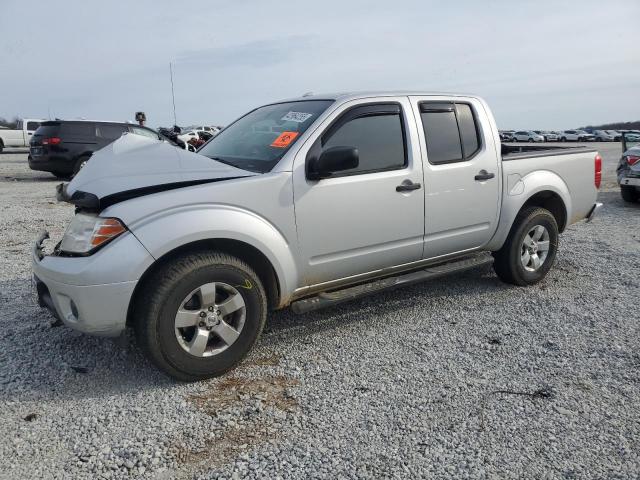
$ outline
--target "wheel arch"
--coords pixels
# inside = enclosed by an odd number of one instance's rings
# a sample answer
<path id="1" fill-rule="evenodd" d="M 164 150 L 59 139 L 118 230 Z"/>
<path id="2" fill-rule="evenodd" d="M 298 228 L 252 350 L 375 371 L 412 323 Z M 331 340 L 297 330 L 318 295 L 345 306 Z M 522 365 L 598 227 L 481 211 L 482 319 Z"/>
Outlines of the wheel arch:
<path id="1" fill-rule="evenodd" d="M 244 261 L 252 267 L 260 279 L 266 292 L 269 309 L 281 308 L 282 293 L 278 275 L 273 265 L 267 256 L 257 248 L 245 242 L 234 239 L 224 238 L 198 240 L 184 244 L 165 253 L 149 266 L 139 279 L 134 290 L 129 303 L 126 322 L 128 326 L 133 325 L 133 310 L 138 297 L 154 274 L 174 259 L 187 254 L 202 251 L 214 251 L 226 253 Z"/>
<path id="2" fill-rule="evenodd" d="M 486 248 L 493 251 L 500 249 L 508 237 L 518 213 L 527 207 L 536 206 L 547 209 L 556 219 L 560 233 L 564 231 L 570 222 L 572 212 L 571 197 L 567 185 L 557 174 L 547 171 L 536 171 L 519 180 L 520 190 L 513 188 L 510 192 L 506 192 L 503 201 L 498 228 Z"/>
<path id="3" fill-rule="evenodd" d="M 562 233 L 567 225 L 567 211 L 565 203 L 558 193 L 551 190 L 542 190 L 533 195 L 523 204 L 518 213 L 528 207 L 536 206 L 547 209 L 554 217 L 558 226 L 559 232 Z"/>

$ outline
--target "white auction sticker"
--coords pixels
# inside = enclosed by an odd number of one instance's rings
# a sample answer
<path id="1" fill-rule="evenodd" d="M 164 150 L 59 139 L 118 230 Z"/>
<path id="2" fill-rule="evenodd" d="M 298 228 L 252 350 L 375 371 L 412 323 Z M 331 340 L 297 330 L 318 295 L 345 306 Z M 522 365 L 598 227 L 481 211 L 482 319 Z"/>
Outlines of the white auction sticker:
<path id="1" fill-rule="evenodd" d="M 281 121 L 292 121 L 298 123 L 303 123 L 309 118 L 313 116 L 313 114 L 303 112 L 299 112 L 289 111 L 286 115 L 282 117 Z"/>

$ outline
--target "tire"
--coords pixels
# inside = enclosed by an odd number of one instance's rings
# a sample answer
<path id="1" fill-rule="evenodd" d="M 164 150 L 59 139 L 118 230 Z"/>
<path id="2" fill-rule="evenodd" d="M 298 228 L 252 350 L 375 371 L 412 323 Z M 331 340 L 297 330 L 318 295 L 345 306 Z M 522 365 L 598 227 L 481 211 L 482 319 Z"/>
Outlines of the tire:
<path id="1" fill-rule="evenodd" d="M 75 177 L 78 173 L 86 164 L 90 158 L 90 155 L 84 155 L 80 157 L 79 157 L 74 166 L 73 172 L 71 176 L 71 178 Z"/>
<path id="2" fill-rule="evenodd" d="M 566 140 L 567 142 L 566 137 L 561 137 L 560 141 L 562 142 L 566 142 Z"/>
<path id="3" fill-rule="evenodd" d="M 2 142 L 0 142 L 0 154 L 4 153 L 3 152 L 4 146 Z"/>
<path id="4" fill-rule="evenodd" d="M 621 196 L 624 201 L 633 203 L 637 202 L 640 198 L 640 193 L 635 187 L 631 186 L 621 185 Z"/>
<path id="5" fill-rule="evenodd" d="M 533 138 L 529 138 L 528 141 L 529 143 L 533 143 L 534 141 L 534 139 Z"/>
<path id="6" fill-rule="evenodd" d="M 520 286 L 532 285 L 541 281 L 552 267 L 557 252 L 559 232 L 556 220 L 548 210 L 538 207 L 527 207 L 517 215 L 508 237 L 501 249 L 493 253 L 494 259 L 494 270 L 500 279 L 504 282 Z M 524 250 L 527 249 L 525 242 L 525 236 L 531 238 L 530 233 L 538 231 L 538 227 L 543 227 L 546 232 L 545 236 L 535 242 L 535 254 L 541 262 L 536 269 L 533 260 L 534 255 L 530 253 L 529 258 L 531 262 L 528 267 L 524 265 L 525 257 Z M 546 241 L 547 250 L 543 251 L 543 245 Z"/>
<path id="7" fill-rule="evenodd" d="M 238 258 L 223 253 L 211 252 L 195 252 L 173 259 L 156 272 L 146 281 L 134 305 L 134 329 L 138 343 L 155 366 L 177 380 L 184 381 L 195 381 L 221 375 L 237 366 L 255 344 L 265 324 L 267 312 L 267 297 L 259 278 L 250 266 Z M 217 309 L 223 308 L 225 297 L 229 292 L 229 298 L 239 295 L 243 306 L 216 321 Z M 186 323 L 190 324 L 194 317 L 199 324 L 178 329 L 176 323 L 179 311 L 190 314 Z M 204 335 L 204 349 L 197 353 L 189 353 L 190 344 L 195 351 L 195 335 Z M 219 325 L 228 333 L 227 327 L 232 326 L 234 338 L 226 342 L 216 332 Z M 213 292 L 208 288 L 216 306 L 205 308 L 205 287 L 215 284 Z M 211 320 L 211 325 L 203 325 Z"/>
<path id="8" fill-rule="evenodd" d="M 63 180 L 67 179 L 70 177 L 69 174 L 60 172 L 50 172 L 57 178 Z"/>

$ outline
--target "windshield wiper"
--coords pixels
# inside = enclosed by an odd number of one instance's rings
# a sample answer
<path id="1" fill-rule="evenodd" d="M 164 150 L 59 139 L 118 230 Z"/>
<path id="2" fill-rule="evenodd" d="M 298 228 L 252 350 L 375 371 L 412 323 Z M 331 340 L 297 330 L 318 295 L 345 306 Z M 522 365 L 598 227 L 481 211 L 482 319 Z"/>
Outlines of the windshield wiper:
<path id="1" fill-rule="evenodd" d="M 240 168 L 238 166 L 227 160 L 225 160 L 219 157 L 211 157 L 209 156 L 207 157 L 215 161 L 232 166 L 236 168 Z"/>

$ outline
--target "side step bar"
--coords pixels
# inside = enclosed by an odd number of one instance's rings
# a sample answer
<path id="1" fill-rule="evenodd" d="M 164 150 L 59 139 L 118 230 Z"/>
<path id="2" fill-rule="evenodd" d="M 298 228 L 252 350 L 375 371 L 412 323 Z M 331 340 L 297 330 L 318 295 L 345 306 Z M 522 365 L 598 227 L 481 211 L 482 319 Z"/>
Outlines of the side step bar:
<path id="1" fill-rule="evenodd" d="M 292 302 L 291 309 L 296 313 L 301 314 L 338 304 L 375 293 L 432 279 L 493 263 L 493 257 L 488 251 L 459 259 L 434 265 L 420 270 L 385 278 L 367 283 L 330 292 L 323 292 L 315 296 Z"/>

